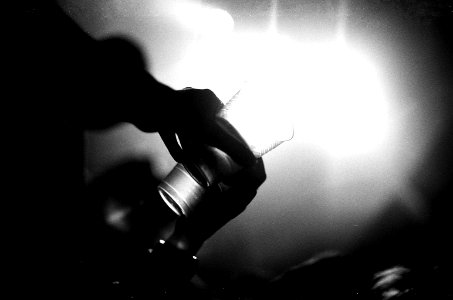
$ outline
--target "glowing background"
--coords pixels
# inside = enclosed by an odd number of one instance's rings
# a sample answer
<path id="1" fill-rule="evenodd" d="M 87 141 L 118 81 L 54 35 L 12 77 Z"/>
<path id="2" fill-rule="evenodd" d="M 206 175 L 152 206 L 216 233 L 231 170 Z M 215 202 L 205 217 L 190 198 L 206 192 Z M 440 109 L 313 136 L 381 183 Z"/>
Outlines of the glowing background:
<path id="1" fill-rule="evenodd" d="M 430 39 L 420 40 L 416 30 L 406 27 L 399 17 L 371 1 L 366 5 L 358 1 L 294 1 L 198 1 L 154 0 L 114 1 L 60 1 L 66 9 L 92 36 L 101 37 L 114 33 L 124 33 L 139 40 L 148 56 L 149 69 L 156 78 L 174 88 L 193 87 L 210 88 L 224 101 L 228 100 L 248 78 L 263 83 L 269 92 L 257 90 L 267 96 L 272 95 L 289 111 L 295 127 L 295 135 L 292 141 L 283 144 L 264 157 L 268 179 L 248 209 L 214 236 L 201 251 L 200 256 L 204 267 L 218 272 L 219 277 L 235 277 L 249 272 L 264 276 L 269 276 L 320 251 L 333 248 L 347 250 L 363 243 L 372 231 L 369 227 L 392 200 L 392 195 L 404 190 L 409 199 L 398 203 L 414 219 L 423 218 L 423 211 L 408 181 L 443 122 L 444 110 L 429 103 L 439 95 L 425 93 L 422 87 L 438 82 L 432 74 L 438 63 L 425 45 Z M 128 156 L 146 157 L 155 163 L 155 175 L 161 177 L 170 171 L 174 163 L 157 135 L 140 133 L 130 125 L 121 125 L 109 131 L 87 134 L 87 174 L 92 175 Z M 433 92 L 443 94 L 441 87 Z"/>

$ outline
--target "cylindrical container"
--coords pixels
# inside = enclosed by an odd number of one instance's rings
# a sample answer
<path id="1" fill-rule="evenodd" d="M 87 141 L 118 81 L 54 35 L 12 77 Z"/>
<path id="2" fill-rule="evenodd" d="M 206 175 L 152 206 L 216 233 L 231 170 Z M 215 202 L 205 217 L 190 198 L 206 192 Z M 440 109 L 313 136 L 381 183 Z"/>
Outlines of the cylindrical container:
<path id="1" fill-rule="evenodd" d="M 203 199 L 206 189 L 210 186 L 220 182 L 223 178 L 239 170 L 240 166 L 233 161 L 228 155 L 218 149 L 211 147 L 207 147 L 204 152 L 194 157 L 192 161 L 185 163 L 178 163 L 158 187 L 159 194 L 169 207 L 178 215 L 189 215 Z M 257 158 L 263 155 L 285 141 L 290 140 L 293 135 L 293 126 L 278 111 L 275 107 L 271 107 L 267 101 L 259 102 L 249 101 L 255 97 L 247 89 L 239 92 L 230 100 L 218 114 L 219 121 L 227 124 L 235 134 L 239 135 L 249 147 Z"/>
<path id="2" fill-rule="evenodd" d="M 168 206 L 178 215 L 188 215 L 192 209 L 202 197 L 206 188 L 198 182 L 191 174 L 182 163 L 178 163 L 160 184 L 158 187 L 159 194 Z"/>

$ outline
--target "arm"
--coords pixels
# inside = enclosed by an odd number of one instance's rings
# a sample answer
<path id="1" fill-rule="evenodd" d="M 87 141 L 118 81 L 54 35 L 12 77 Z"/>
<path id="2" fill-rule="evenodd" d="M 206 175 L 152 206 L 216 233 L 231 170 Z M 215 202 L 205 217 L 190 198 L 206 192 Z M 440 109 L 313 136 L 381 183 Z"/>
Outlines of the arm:
<path id="1" fill-rule="evenodd" d="M 52 123 L 75 127 L 80 130 L 105 128 L 121 122 L 129 122 L 146 132 L 184 133 L 189 139 L 216 147 L 225 152 L 242 165 L 251 165 L 256 161 L 250 149 L 216 121 L 215 115 L 222 104 L 215 94 L 208 90 L 191 90 L 177 91 L 156 80 L 146 69 L 145 59 L 140 49 L 129 40 L 122 38 L 111 38 L 100 41 L 94 39 L 82 29 L 56 5 L 43 5 L 35 4 L 38 8 L 27 11 L 20 34 L 24 35 L 23 42 L 19 45 L 21 60 L 25 74 L 21 88 L 29 91 L 32 98 L 26 102 L 36 107 L 32 113 Z"/>

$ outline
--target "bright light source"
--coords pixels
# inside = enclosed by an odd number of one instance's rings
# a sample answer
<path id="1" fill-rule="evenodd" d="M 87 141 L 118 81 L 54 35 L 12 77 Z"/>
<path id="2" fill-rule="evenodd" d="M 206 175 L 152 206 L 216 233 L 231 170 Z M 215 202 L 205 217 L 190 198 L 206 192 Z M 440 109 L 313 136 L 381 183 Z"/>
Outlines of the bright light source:
<path id="1" fill-rule="evenodd" d="M 217 35 L 223 33 L 227 33 L 233 31 L 234 23 L 233 19 L 229 13 L 222 9 L 205 6 L 199 3 L 185 2 L 175 2 L 173 9 L 171 11 L 174 15 L 174 16 L 184 27 L 197 34 L 204 35 Z"/>
<path id="2" fill-rule="evenodd" d="M 301 79 L 299 96 L 294 108 L 296 123 L 302 139 L 316 144 L 335 156 L 346 156 L 373 152 L 383 145 L 387 136 L 390 123 L 389 109 L 377 70 L 365 57 L 349 48 L 341 42 L 318 46 L 306 54 L 310 59 L 299 67 L 303 69 L 299 77 Z"/>
<path id="3" fill-rule="evenodd" d="M 222 99 L 229 99 L 233 93 L 240 89 L 244 81 L 249 81 L 253 87 L 248 89 L 257 97 L 257 101 L 278 103 L 280 110 L 291 116 L 295 129 L 295 139 L 321 148 L 333 156 L 338 157 L 365 154 L 378 150 L 385 142 L 390 124 L 389 109 L 376 67 L 367 57 L 349 47 L 342 41 L 333 41 L 329 43 L 297 43 L 275 32 L 266 34 L 246 33 L 236 33 L 222 38 L 214 37 L 200 40 L 189 52 L 183 69 L 187 72 L 184 77 L 192 81 L 194 87 L 210 87 Z"/>
<path id="4" fill-rule="evenodd" d="M 248 83 L 244 85 L 241 89 L 225 106 L 220 115 L 227 120 L 228 120 L 241 135 L 250 147 L 256 157 L 260 157 L 283 142 L 292 139 L 293 135 L 293 123 L 286 117 L 287 115 L 281 109 L 277 102 L 271 100 L 275 98 L 267 94 L 265 88 Z"/>

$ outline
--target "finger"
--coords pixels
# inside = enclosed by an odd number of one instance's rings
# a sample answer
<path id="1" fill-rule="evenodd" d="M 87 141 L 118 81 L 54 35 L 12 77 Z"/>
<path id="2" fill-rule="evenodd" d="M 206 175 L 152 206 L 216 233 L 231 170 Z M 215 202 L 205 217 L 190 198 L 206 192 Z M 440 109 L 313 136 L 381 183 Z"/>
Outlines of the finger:
<path id="1" fill-rule="evenodd" d="M 257 189 L 264 183 L 267 177 L 263 160 L 262 158 L 257 158 L 255 164 L 249 167 L 240 170 L 240 171 L 229 177 L 224 179 L 223 182 L 229 188 L 236 187 L 238 188 Z"/>
<path id="2" fill-rule="evenodd" d="M 187 118 L 191 118 L 198 122 L 212 119 L 223 106 L 223 104 L 220 100 L 211 90 L 207 89 L 198 89 L 186 88 L 178 91 L 179 96 L 181 99 L 180 103 L 181 107 L 180 113 L 183 120 L 187 120 Z"/>
<path id="3" fill-rule="evenodd" d="M 164 143 L 170 154 L 173 158 L 175 161 L 180 162 L 183 160 L 183 152 L 180 143 L 178 142 L 178 138 L 176 134 L 176 133 L 168 131 L 162 131 L 158 133 L 161 137 Z"/>
<path id="4" fill-rule="evenodd" d="M 249 147 L 246 143 L 230 123 L 224 119 L 216 117 L 223 105 L 219 98 L 209 89 L 192 89 L 190 88 L 179 91 L 180 95 L 184 97 L 184 109 L 181 110 L 182 115 L 181 120 L 187 120 L 179 127 L 179 131 L 194 140 L 197 140 L 197 132 L 200 136 L 199 139 L 209 145 L 218 148 L 230 156 L 234 161 L 243 166 L 248 166 L 253 165 L 255 161 L 255 157 Z"/>
<path id="5" fill-rule="evenodd" d="M 214 123 L 213 126 L 206 128 L 207 142 L 212 146 L 217 148 L 221 150 L 227 154 L 237 163 L 245 167 L 248 167 L 254 165 L 256 161 L 256 157 L 255 156 L 248 145 L 240 135 L 229 122 L 221 118 L 217 118 Z"/>

